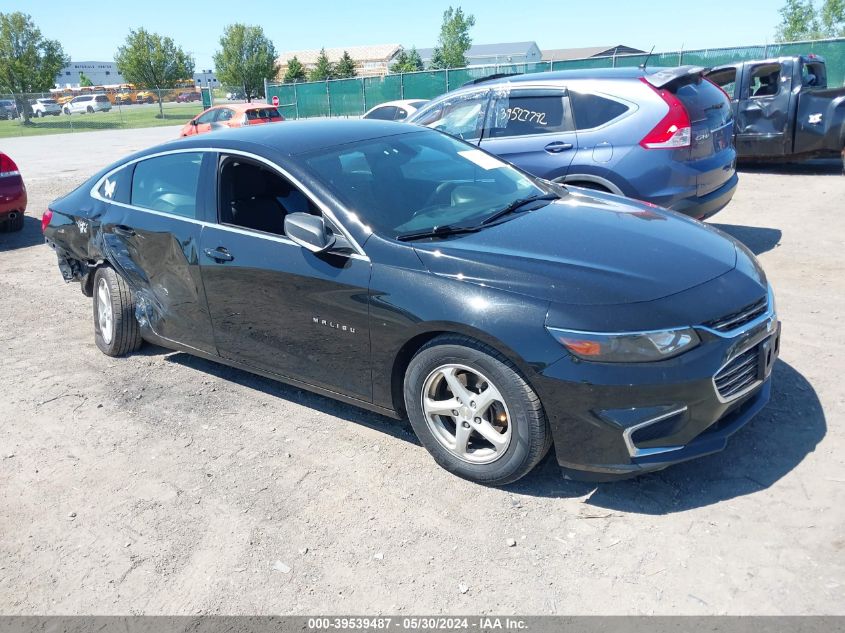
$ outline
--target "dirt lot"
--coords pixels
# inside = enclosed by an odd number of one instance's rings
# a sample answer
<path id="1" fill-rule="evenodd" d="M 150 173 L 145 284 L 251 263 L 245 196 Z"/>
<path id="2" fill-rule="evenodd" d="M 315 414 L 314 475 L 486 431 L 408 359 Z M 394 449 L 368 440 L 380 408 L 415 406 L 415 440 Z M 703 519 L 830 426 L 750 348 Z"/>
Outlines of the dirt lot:
<path id="1" fill-rule="evenodd" d="M 845 346 L 844 181 L 838 163 L 743 172 L 735 201 L 714 220 L 757 252 L 775 287 L 785 332 L 772 403 L 719 455 L 628 482 L 595 486 L 562 481 L 551 458 L 524 481 L 506 490 L 487 489 L 454 478 L 435 465 L 404 424 L 219 365 L 150 346 L 129 359 L 108 359 L 94 346 L 90 300 L 60 278 L 53 253 L 42 243 L 38 218 L 48 202 L 121 154 L 171 137 L 171 128 L 8 140 L 2 147 L 18 161 L 30 187 L 30 217 L 22 234 L 0 234 L 0 569 L 1 614 L 389 613 L 668 614 L 845 614 Z"/>

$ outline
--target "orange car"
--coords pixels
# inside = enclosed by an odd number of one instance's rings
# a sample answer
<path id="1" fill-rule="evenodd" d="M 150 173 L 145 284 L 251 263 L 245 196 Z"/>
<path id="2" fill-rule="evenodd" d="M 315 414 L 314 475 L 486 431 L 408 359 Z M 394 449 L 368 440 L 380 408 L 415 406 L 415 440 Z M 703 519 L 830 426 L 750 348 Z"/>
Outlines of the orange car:
<path id="1" fill-rule="evenodd" d="M 214 106 L 206 110 L 185 124 L 180 133 L 184 137 L 208 132 L 219 129 L 232 128 L 258 124 L 281 122 L 284 118 L 276 107 L 265 104 L 243 103 Z"/>

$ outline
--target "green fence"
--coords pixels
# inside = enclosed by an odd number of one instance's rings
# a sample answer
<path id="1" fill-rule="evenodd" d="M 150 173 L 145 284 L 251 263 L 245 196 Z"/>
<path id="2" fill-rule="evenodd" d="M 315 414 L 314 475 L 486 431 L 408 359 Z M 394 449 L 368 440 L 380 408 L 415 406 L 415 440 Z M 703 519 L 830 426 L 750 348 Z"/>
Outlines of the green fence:
<path id="1" fill-rule="evenodd" d="M 648 66 L 676 66 L 688 64 L 711 67 L 736 61 L 795 55 L 818 54 L 827 60 L 828 86 L 839 86 L 845 84 L 845 38 L 755 46 L 667 52 L 649 56 L 642 54 L 523 64 L 512 64 L 398 74 L 384 76 L 292 84 L 267 84 L 267 100 L 278 97 L 284 116 L 289 119 L 334 116 L 358 116 L 378 104 L 397 99 L 430 99 L 461 86 L 469 81 L 497 73 L 530 73 L 563 70 L 639 66 L 648 59 Z"/>

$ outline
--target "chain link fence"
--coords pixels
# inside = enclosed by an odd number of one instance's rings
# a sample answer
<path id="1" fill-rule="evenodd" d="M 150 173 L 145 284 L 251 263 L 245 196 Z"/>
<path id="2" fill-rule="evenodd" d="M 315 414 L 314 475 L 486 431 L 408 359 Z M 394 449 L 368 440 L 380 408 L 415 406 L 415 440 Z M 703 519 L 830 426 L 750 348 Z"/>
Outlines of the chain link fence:
<path id="1" fill-rule="evenodd" d="M 172 89 L 138 89 L 134 90 L 86 89 L 64 90 L 42 93 L 0 95 L 0 138 L 9 137 L 101 130 L 163 126 L 183 124 L 203 110 L 199 90 L 189 87 Z"/>
<path id="2" fill-rule="evenodd" d="M 753 46 L 668 52 L 649 55 L 643 54 L 521 64 L 505 64 L 399 74 L 390 74 L 385 76 L 289 84 L 267 83 L 267 100 L 278 97 L 279 108 L 287 119 L 335 116 L 358 116 L 380 103 L 402 99 L 430 99 L 461 86 L 469 81 L 500 73 L 531 73 L 578 69 L 621 67 L 638 67 L 647 61 L 649 67 L 691 65 L 712 67 L 731 62 L 784 56 L 815 54 L 826 58 L 829 87 L 841 86 L 845 80 L 845 38 Z"/>

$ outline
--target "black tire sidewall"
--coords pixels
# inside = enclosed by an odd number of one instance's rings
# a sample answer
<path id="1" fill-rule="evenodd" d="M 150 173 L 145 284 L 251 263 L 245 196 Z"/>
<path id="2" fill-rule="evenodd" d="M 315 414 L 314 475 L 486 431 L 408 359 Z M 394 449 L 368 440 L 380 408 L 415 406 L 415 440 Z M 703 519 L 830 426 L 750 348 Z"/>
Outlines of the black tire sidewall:
<path id="1" fill-rule="evenodd" d="M 528 472 L 539 460 L 533 457 L 542 448 L 533 446 L 531 427 L 538 423 L 546 424 L 542 413 L 539 420 L 526 391 L 527 384 L 513 368 L 483 351 L 460 345 L 446 343 L 425 348 L 413 358 L 406 373 L 404 394 L 406 410 L 411 424 L 421 442 L 441 467 L 463 478 L 487 485 L 502 485 L 516 480 Z M 489 464 L 472 464 L 459 459 L 438 441 L 429 429 L 421 403 L 422 389 L 427 377 L 438 367 L 447 364 L 465 365 L 489 378 L 504 397 L 511 418 L 512 432 L 511 442 L 503 456 Z"/>

